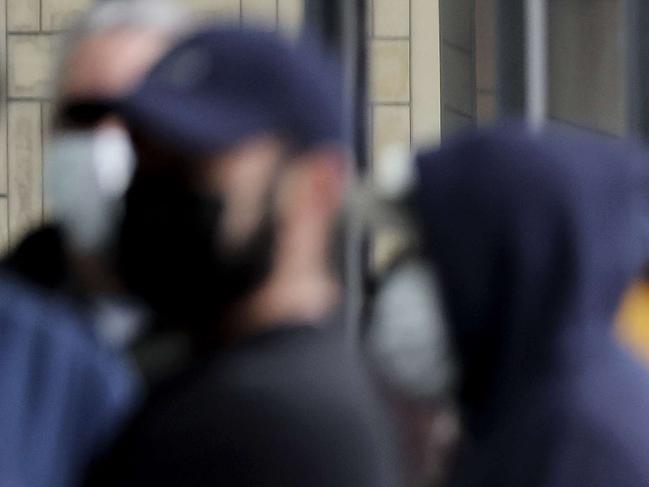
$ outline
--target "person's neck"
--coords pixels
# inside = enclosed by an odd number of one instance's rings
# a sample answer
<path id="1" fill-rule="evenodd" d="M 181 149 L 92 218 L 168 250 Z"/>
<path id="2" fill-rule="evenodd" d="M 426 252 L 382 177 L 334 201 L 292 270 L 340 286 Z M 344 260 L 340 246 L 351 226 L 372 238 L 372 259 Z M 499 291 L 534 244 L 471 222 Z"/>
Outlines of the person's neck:
<path id="1" fill-rule="evenodd" d="M 226 328 L 228 331 L 226 341 L 231 342 L 269 330 L 281 327 L 302 326 L 307 325 L 316 326 L 328 317 L 337 304 L 339 297 L 339 285 L 336 279 L 324 269 L 311 269 L 300 274 L 290 273 L 276 273 L 258 290 L 235 306 L 228 315 Z"/>

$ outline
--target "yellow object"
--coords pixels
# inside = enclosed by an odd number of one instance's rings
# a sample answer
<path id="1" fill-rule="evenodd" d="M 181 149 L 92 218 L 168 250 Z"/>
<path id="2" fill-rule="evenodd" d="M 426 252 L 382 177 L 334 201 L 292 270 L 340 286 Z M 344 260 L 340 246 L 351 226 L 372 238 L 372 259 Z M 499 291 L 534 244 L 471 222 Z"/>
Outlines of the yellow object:
<path id="1" fill-rule="evenodd" d="M 649 365 L 649 281 L 640 281 L 633 285 L 626 294 L 623 300 L 617 321 L 616 332 L 618 337 L 622 343 L 628 346 L 642 359 Z"/>

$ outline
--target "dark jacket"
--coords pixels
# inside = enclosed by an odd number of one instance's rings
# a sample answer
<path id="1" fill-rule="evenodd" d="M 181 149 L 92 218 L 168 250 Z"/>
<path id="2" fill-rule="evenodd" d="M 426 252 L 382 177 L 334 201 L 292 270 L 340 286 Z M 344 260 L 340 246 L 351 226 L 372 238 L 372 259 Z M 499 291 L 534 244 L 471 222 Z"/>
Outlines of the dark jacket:
<path id="1" fill-rule="evenodd" d="M 62 299 L 3 274 L 0 278 L 0 486 L 24 487 L 68 487 L 78 485 L 92 457 L 107 446 L 134 403 L 137 391 L 135 378 L 124 362 L 100 347 L 90 334 L 90 326 Z"/>
<path id="2" fill-rule="evenodd" d="M 464 487 L 485 486 L 620 487 L 649 485 L 649 374 L 622 349 L 612 335 L 612 325 L 620 297 L 647 257 L 640 234 L 642 217 L 649 209 L 646 202 L 648 158 L 641 152 L 617 142 L 600 140 L 583 134 L 558 132 L 552 129 L 535 138 L 514 124 L 460 137 L 434 153 L 422 154 L 417 162 L 422 185 L 417 199 L 429 254 L 440 275 L 456 347 L 462 367 L 461 404 L 468 436 L 457 466 L 455 485 Z"/>
<path id="3" fill-rule="evenodd" d="M 56 225 L 44 225 L 26 235 L 5 257 L 0 265 L 6 270 L 31 284 L 47 289 L 61 291 L 67 286 L 70 278 L 70 268 L 61 230 Z"/>
<path id="4" fill-rule="evenodd" d="M 94 469 L 88 485 L 117 487 L 151 485 L 157 486 L 300 487 L 391 487 L 397 484 L 386 426 L 362 370 L 342 340 L 325 331 L 306 326 L 289 325 L 266 332 L 225 350 L 217 352 L 154 390 L 143 409 L 112 453 Z"/>

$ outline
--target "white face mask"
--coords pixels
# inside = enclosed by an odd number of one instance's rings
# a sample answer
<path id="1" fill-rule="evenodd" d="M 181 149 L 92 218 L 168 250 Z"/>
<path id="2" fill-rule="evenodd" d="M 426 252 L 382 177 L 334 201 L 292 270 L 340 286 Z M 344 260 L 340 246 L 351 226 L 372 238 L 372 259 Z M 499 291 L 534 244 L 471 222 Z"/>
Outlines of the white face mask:
<path id="1" fill-rule="evenodd" d="M 45 184 L 46 202 L 51 216 L 56 223 L 60 224 L 68 242 L 75 250 L 89 254 L 103 251 L 110 242 L 121 215 L 122 207 L 122 199 L 130 183 L 134 170 L 135 158 L 128 134 L 118 127 L 91 131 L 68 132 L 55 136 L 50 143 L 46 153 Z"/>

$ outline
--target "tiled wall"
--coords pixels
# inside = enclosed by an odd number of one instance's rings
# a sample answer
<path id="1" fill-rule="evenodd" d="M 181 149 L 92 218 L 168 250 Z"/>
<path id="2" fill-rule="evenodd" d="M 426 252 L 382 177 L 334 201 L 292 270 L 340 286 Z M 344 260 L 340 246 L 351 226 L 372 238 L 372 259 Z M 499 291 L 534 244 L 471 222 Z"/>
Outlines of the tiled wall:
<path id="1" fill-rule="evenodd" d="M 43 144 L 48 128 L 53 63 L 56 59 L 62 31 L 81 11 L 91 4 L 91 0 L 0 0 L 0 51 L 2 62 L 6 64 L 6 84 L 0 95 L 0 169 L 0 253 L 21 239 L 26 230 L 41 222 L 43 218 Z M 292 34 L 299 29 L 303 13 L 303 0 L 183 0 L 183 4 L 188 5 L 203 18 L 213 16 L 246 22 L 263 22 L 273 27 L 278 26 Z"/>
<path id="2" fill-rule="evenodd" d="M 393 143 L 410 147 L 433 143 L 457 128 L 492 119 L 495 114 L 495 31 L 494 0 L 367 0 L 370 7 L 368 38 L 371 65 L 369 118 L 371 158 L 378 158 Z M 0 57 L 6 66 L 5 86 L 0 96 L 0 252 L 20 239 L 26 229 L 43 220 L 43 142 L 48 132 L 52 67 L 59 46 L 61 30 L 92 0 L 0 0 Z M 622 19 L 621 0 L 550 0 L 550 113 L 553 118 L 614 133 L 624 131 L 623 70 L 618 52 Z M 215 16 L 245 23 L 259 21 L 295 33 L 300 29 L 303 12 L 303 0 L 182 0 L 202 17 Z"/>
<path id="3" fill-rule="evenodd" d="M 370 22 L 368 27 L 371 71 L 370 84 L 371 158 L 380 158 L 386 148 L 395 144 L 406 146 L 425 144 L 438 140 L 440 135 L 439 96 L 440 77 L 439 56 L 439 8 L 437 0 L 370 0 Z"/>
<path id="4" fill-rule="evenodd" d="M 370 160 L 381 159 L 387 148 L 398 145 L 408 149 L 437 142 L 441 134 L 440 101 L 440 46 L 439 23 L 440 5 L 438 0 L 371 0 L 369 33 L 371 73 L 369 110 L 371 133 Z M 392 232 L 375 235 L 372 263 L 380 268 L 393 252 L 399 248 L 401 241 L 398 234 Z M 399 160 L 386 160 L 385 163 L 399 163 Z"/>
<path id="5" fill-rule="evenodd" d="M 411 142 L 411 71 L 410 4 L 410 0 L 373 0 L 371 19 L 369 29 L 371 38 L 370 43 L 371 76 L 370 89 L 372 132 L 372 157 L 379 157 L 387 147 L 393 144 L 402 144 L 409 147 Z"/>
<path id="6" fill-rule="evenodd" d="M 0 105 L 0 156 L 0 252 L 18 241 L 27 230 L 43 220 L 43 143 L 48 132 L 52 70 L 63 30 L 92 0 L 0 0 L 0 52 L 6 56 L 6 89 L 2 91 Z M 368 0 L 370 8 L 369 42 L 371 58 L 370 100 L 371 156 L 379 156 L 386 146 L 396 143 L 407 145 L 434 142 L 440 137 L 439 0 Z M 299 30 L 303 15 L 303 0 L 183 0 L 183 4 L 188 5 L 203 18 L 214 16 L 239 22 L 261 22 L 294 33 Z"/>

